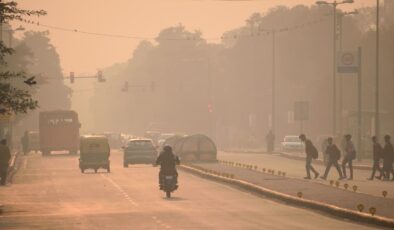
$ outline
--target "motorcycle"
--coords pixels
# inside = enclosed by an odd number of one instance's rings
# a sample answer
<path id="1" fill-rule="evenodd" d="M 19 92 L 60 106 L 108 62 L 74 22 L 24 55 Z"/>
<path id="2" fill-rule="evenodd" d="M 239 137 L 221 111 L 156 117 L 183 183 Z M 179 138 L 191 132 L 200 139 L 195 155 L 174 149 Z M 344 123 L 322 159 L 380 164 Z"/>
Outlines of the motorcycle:
<path id="1" fill-rule="evenodd" d="M 166 175 L 164 176 L 163 177 L 160 185 L 160 189 L 164 191 L 166 193 L 166 197 L 169 198 L 171 198 L 171 193 L 175 191 L 178 187 L 177 182 L 177 176 L 175 175 Z"/>

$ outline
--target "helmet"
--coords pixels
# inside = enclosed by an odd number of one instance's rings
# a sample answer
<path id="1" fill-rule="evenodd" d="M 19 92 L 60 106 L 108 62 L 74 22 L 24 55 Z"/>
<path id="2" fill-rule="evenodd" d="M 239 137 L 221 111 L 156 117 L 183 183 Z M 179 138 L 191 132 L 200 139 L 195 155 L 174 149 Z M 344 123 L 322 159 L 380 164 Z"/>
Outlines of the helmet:
<path id="1" fill-rule="evenodd" d="M 163 147 L 163 151 L 168 152 L 172 152 L 172 147 L 170 145 L 166 145 Z"/>

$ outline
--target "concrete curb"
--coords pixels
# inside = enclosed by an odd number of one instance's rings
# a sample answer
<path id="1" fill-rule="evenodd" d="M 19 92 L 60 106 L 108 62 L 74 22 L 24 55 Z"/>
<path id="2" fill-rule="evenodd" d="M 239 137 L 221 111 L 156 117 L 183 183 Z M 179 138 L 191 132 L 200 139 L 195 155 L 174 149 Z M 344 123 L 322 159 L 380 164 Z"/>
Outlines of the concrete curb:
<path id="1" fill-rule="evenodd" d="M 222 150 L 223 152 L 236 153 L 246 153 L 265 154 L 277 154 L 282 157 L 295 160 L 299 160 L 304 161 L 306 157 L 296 156 L 286 153 L 282 152 L 276 152 L 270 153 L 254 150 L 256 151 L 250 150 Z M 355 169 L 364 170 L 372 170 L 372 167 L 368 165 L 361 165 L 353 164 L 353 168 Z M 320 159 L 316 159 L 318 160 L 314 160 L 314 163 L 321 165 L 324 165 L 324 162 Z"/>
<path id="2" fill-rule="evenodd" d="M 210 174 L 198 169 L 191 166 L 181 165 L 180 168 L 185 171 L 200 176 L 200 177 L 224 183 L 232 185 L 236 187 L 250 191 L 254 193 L 275 199 L 297 206 L 305 207 L 321 211 L 337 217 L 345 218 L 351 220 L 384 227 L 394 228 L 394 219 L 387 218 L 379 216 L 373 216 L 368 214 L 355 211 L 339 207 L 325 203 L 315 201 L 296 197 L 265 188 L 245 181 L 223 177 L 215 175 Z"/>

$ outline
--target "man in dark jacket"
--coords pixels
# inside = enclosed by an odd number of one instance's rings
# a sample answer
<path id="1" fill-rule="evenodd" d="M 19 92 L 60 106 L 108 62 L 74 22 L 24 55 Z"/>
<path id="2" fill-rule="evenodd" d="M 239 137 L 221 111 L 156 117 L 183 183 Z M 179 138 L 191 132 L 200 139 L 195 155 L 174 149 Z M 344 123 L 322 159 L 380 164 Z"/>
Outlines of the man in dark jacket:
<path id="1" fill-rule="evenodd" d="M 385 145 L 382 152 L 383 154 L 384 164 L 383 168 L 385 175 L 385 180 L 389 180 L 390 178 L 390 174 L 392 174 L 393 175 L 393 179 L 394 181 L 394 171 L 393 167 L 394 155 L 394 148 L 391 142 L 391 138 L 389 135 L 385 135 L 384 139 L 385 141 Z"/>
<path id="2" fill-rule="evenodd" d="M 178 174 L 175 166 L 180 164 L 180 161 L 178 157 L 173 152 L 171 146 L 167 145 L 163 147 L 163 150 L 157 158 L 156 161 L 156 165 L 160 165 L 159 180 L 160 188 L 162 188 L 162 178 L 167 175 L 172 175 L 176 177 L 177 179 Z"/>
<path id="3" fill-rule="evenodd" d="M 330 136 L 327 140 L 328 145 L 326 149 L 326 153 L 328 156 L 328 163 L 324 174 L 325 175 L 320 178 L 326 180 L 330 169 L 332 165 L 334 165 L 338 172 L 339 176 L 339 180 L 340 180 L 344 179 L 339 165 L 338 162 L 339 159 L 341 154 L 339 148 L 334 144 L 333 143 L 333 138 L 331 137 Z"/>
<path id="4" fill-rule="evenodd" d="M 372 137 L 373 147 L 373 164 L 371 178 L 370 176 L 369 180 L 373 180 L 375 177 L 376 170 L 377 171 L 381 174 L 376 178 L 381 179 L 383 175 L 383 169 L 380 168 L 380 160 L 382 157 L 382 148 L 380 144 L 378 143 L 376 135 Z"/>
<path id="5" fill-rule="evenodd" d="M 303 178 L 306 179 L 311 179 L 310 173 L 311 169 L 312 171 L 315 175 L 315 180 L 319 175 L 319 173 L 313 168 L 312 163 L 312 159 L 318 156 L 313 156 L 318 153 L 316 148 L 309 139 L 308 140 L 304 134 L 301 134 L 299 137 L 301 141 L 305 144 L 306 162 L 306 170 L 307 176 Z"/>
<path id="6" fill-rule="evenodd" d="M 5 139 L 2 139 L 0 143 L 0 169 L 1 185 L 5 185 L 6 183 L 7 175 L 8 171 L 9 163 L 11 156 L 10 151 L 7 145 L 7 143 Z"/>

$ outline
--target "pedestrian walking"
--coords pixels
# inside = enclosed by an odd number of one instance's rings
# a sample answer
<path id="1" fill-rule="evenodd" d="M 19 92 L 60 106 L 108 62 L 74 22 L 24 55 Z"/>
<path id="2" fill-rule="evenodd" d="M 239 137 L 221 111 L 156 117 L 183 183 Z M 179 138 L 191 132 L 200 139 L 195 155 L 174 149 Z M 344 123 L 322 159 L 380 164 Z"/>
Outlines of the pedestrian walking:
<path id="1" fill-rule="evenodd" d="M 389 180 L 390 178 L 390 174 L 393 175 L 392 181 L 393 179 L 394 181 L 394 171 L 393 167 L 394 157 L 394 148 L 391 142 L 391 138 L 390 135 L 385 135 L 384 140 L 385 140 L 385 144 L 383 149 L 382 152 L 384 163 L 383 168 L 385 180 Z"/>
<path id="2" fill-rule="evenodd" d="M 5 185 L 6 183 L 7 175 L 8 171 L 9 163 L 11 156 L 10 151 L 7 145 L 7 141 L 4 139 L 0 141 L 0 175 L 1 179 L 0 183 L 1 185 Z"/>
<path id="3" fill-rule="evenodd" d="M 315 176 L 314 178 L 317 179 L 320 174 L 314 169 L 312 165 L 312 161 L 313 159 L 317 159 L 318 155 L 318 151 L 311 141 L 309 139 L 308 140 L 304 134 L 301 134 L 299 137 L 301 141 L 305 144 L 306 162 L 306 170 L 307 176 L 303 178 L 306 179 L 311 179 L 310 172 L 311 171 L 313 172 Z"/>
<path id="4" fill-rule="evenodd" d="M 353 178 L 353 167 L 352 162 L 356 157 L 356 151 L 353 143 L 351 139 L 353 137 L 349 134 L 348 133 L 345 137 L 344 149 L 345 153 L 342 163 L 342 169 L 344 177 L 347 178 L 346 171 L 346 165 L 350 166 L 349 167 L 350 175 L 351 176 L 347 179 L 352 180 Z"/>
<path id="5" fill-rule="evenodd" d="M 338 172 L 339 176 L 339 180 L 345 179 L 344 178 L 342 174 L 341 169 L 338 163 L 339 158 L 340 160 L 341 153 L 339 149 L 333 142 L 333 138 L 331 137 L 330 136 L 327 140 L 327 143 L 328 145 L 326 149 L 326 153 L 328 156 L 328 161 L 324 175 L 320 178 L 326 180 L 331 167 L 334 165 Z"/>
<path id="6" fill-rule="evenodd" d="M 369 180 L 373 180 L 375 177 L 376 170 L 377 171 L 381 174 L 375 178 L 379 179 L 382 179 L 383 174 L 383 170 L 380 166 L 380 161 L 382 158 L 382 148 L 380 144 L 378 143 L 376 135 L 372 137 L 373 149 L 373 164 L 371 178 L 370 176 Z"/>
<path id="7" fill-rule="evenodd" d="M 268 153 L 272 153 L 274 150 L 274 146 L 275 136 L 272 131 L 271 129 L 268 134 L 266 136 L 267 151 Z"/>

